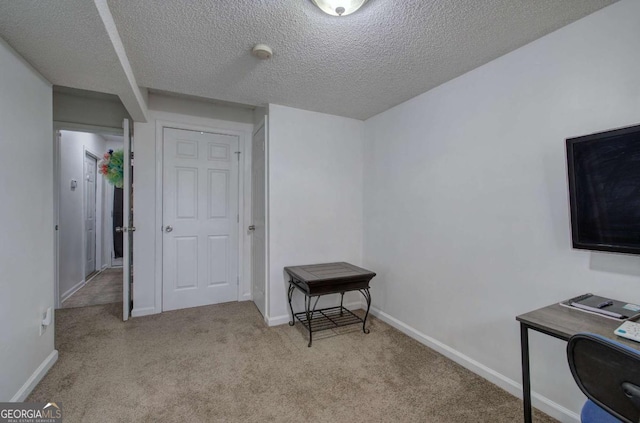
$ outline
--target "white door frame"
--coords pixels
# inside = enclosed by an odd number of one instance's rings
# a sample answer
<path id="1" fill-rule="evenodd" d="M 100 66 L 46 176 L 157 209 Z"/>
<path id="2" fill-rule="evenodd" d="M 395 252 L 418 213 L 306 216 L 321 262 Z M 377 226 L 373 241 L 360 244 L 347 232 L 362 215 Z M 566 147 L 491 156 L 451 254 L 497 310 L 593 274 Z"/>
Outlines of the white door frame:
<path id="1" fill-rule="evenodd" d="M 265 255 L 264 259 L 265 261 L 264 300 L 265 302 L 264 307 L 265 312 L 263 317 L 265 322 L 268 324 L 270 314 L 269 312 L 270 294 L 269 274 L 270 276 L 269 261 L 269 207 L 267 206 L 269 203 L 269 165 L 268 154 L 269 150 L 268 137 L 268 116 L 266 116 L 256 124 L 252 133 L 252 141 L 258 131 L 264 127 L 264 149 L 265 173 L 264 177 L 265 191 Z M 250 246 L 252 255 L 252 244 Z M 252 243 L 254 239 L 250 238 Z"/>
<path id="2" fill-rule="evenodd" d="M 53 177 L 53 206 L 54 228 L 59 228 L 60 187 L 61 186 L 60 161 L 60 141 L 59 132 L 64 130 L 71 131 L 95 133 L 99 134 L 106 133 L 110 133 L 116 135 L 123 135 L 122 128 L 105 127 L 94 125 L 88 125 L 57 121 L 53 121 L 53 150 L 54 154 Z M 54 307 L 57 309 L 61 307 L 59 287 L 59 230 L 55 230 L 54 237 Z M 83 273 L 84 271 L 84 263 L 83 265 Z"/>
<path id="3" fill-rule="evenodd" d="M 239 167 L 239 181 L 238 210 L 240 221 L 238 227 L 238 274 L 239 278 L 238 291 L 238 301 L 252 300 L 251 291 L 251 241 L 249 228 L 251 217 L 251 150 L 252 130 L 245 131 L 236 129 L 228 129 L 224 121 L 204 125 L 157 120 L 156 125 L 156 209 L 155 262 L 155 310 L 162 313 L 163 269 L 163 188 L 164 154 L 164 128 L 169 128 L 192 131 L 213 133 L 238 137 L 240 154 Z"/>
<path id="4" fill-rule="evenodd" d="M 134 150 L 133 145 L 132 132 L 133 128 L 130 119 L 124 117 L 123 122 L 123 154 L 124 158 L 123 169 L 123 271 L 123 321 L 127 321 L 131 316 L 132 304 L 133 262 L 133 232 L 135 229 L 133 220 L 134 216 L 132 199 L 134 194 L 133 191 L 133 164 L 132 155 Z"/>
<path id="5" fill-rule="evenodd" d="M 53 153 L 54 157 L 53 174 L 53 200 L 54 234 L 54 308 L 59 309 L 61 306 L 59 288 L 59 219 L 60 187 L 61 183 L 60 166 L 60 148 L 61 136 L 60 129 L 55 128 L 54 124 L 53 138 L 54 146 Z"/>
<path id="6" fill-rule="evenodd" d="M 84 281 L 87 282 L 86 265 L 86 240 L 86 211 L 87 213 L 86 204 L 87 193 L 85 180 L 86 178 L 85 168 L 87 156 L 91 157 L 96 160 L 95 185 L 95 191 L 94 206 L 96 210 L 94 213 L 95 227 L 96 225 L 95 233 L 96 231 L 95 238 L 96 246 L 94 246 L 94 254 L 95 272 L 101 271 L 102 261 L 98 262 L 97 253 L 98 255 L 98 239 L 103 243 L 102 234 L 102 228 L 98 228 L 97 222 L 98 186 L 98 176 L 97 165 L 100 159 L 83 145 L 83 178 L 82 183 L 83 187 L 82 192 L 83 216 L 82 223 L 82 249 L 83 253 L 82 270 Z M 100 218 L 100 225 L 104 224 Z M 100 238 L 97 233 L 99 229 L 100 233 Z M 102 206 L 102 201 L 100 205 Z"/>

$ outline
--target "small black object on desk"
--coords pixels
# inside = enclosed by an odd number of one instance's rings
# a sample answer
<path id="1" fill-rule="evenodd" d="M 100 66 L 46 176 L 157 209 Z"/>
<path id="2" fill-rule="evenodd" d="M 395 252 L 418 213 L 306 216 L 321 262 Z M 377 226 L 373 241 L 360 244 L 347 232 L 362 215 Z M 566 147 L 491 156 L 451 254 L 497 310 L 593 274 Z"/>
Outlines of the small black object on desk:
<path id="1" fill-rule="evenodd" d="M 636 305 L 621 301 L 598 296 L 588 293 L 559 303 L 562 305 L 578 308 L 587 311 L 618 319 L 626 319 L 631 317 L 638 311 L 640 311 L 640 307 Z"/>
<path id="2" fill-rule="evenodd" d="M 312 344 L 312 333 L 319 331 L 347 325 L 362 323 L 363 332 L 368 334 L 370 330 L 366 328 L 366 320 L 369 313 L 371 302 L 371 296 L 369 290 L 369 282 L 377 273 L 343 262 L 284 267 L 289 277 L 288 299 L 291 312 L 290 326 L 294 326 L 296 318 L 306 327 L 309 333 L 309 348 Z M 361 318 L 343 306 L 344 292 L 359 291 L 364 297 L 367 303 L 367 308 L 364 318 Z M 316 306 L 321 295 L 341 293 L 341 301 L 340 306 L 332 307 L 316 310 Z M 305 294 L 305 311 L 294 314 L 291 301 L 293 293 L 296 288 Z M 311 305 L 313 297 L 316 297 L 315 304 Z"/>

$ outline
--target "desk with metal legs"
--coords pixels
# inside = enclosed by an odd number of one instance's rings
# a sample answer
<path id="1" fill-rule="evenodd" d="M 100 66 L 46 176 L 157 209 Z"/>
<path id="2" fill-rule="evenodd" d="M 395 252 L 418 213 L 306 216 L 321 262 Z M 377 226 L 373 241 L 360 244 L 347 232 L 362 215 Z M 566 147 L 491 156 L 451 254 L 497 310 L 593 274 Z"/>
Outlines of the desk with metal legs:
<path id="1" fill-rule="evenodd" d="M 593 333 L 625 344 L 640 351 L 640 344 L 614 335 L 614 331 L 624 320 L 615 320 L 556 304 L 549 306 L 517 316 L 516 320 L 520 322 L 521 338 L 522 380 L 523 389 L 524 423 L 532 423 L 532 417 L 529 351 L 528 330 L 531 329 L 562 340 L 567 341 L 574 335 L 578 333 Z"/>

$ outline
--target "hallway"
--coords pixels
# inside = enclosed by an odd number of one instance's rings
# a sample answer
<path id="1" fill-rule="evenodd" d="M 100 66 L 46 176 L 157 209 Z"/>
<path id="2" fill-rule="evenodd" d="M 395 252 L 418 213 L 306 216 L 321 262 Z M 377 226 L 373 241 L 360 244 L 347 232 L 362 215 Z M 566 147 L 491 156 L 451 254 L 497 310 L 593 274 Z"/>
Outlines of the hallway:
<path id="1" fill-rule="evenodd" d="M 107 268 L 88 282 L 80 289 L 62 303 L 62 308 L 73 308 L 122 302 L 123 290 L 123 268 Z"/>

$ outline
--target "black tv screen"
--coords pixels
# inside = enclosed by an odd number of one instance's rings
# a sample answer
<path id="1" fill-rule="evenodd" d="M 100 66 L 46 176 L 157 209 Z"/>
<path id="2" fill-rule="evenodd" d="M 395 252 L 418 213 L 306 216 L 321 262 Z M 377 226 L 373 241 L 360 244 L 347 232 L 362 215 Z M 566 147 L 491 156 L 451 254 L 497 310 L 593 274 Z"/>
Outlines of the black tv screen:
<path id="1" fill-rule="evenodd" d="M 640 125 L 632 127 L 625 128 L 566 140 L 573 248 L 629 253 L 640 254 Z"/>

